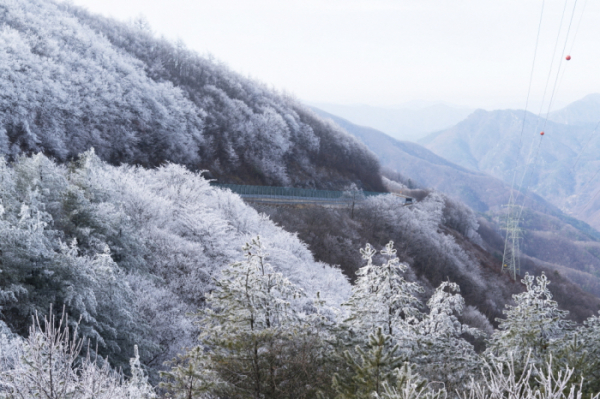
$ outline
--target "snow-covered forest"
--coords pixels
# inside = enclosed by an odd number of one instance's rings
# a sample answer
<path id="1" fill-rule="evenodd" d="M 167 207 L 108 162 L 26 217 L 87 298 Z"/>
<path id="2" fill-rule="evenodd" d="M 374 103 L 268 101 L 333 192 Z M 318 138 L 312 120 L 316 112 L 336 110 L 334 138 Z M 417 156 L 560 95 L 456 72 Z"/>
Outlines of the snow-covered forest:
<path id="1" fill-rule="evenodd" d="M 3 321 L 14 331 L 23 334 L 29 329 L 31 315 L 36 312 L 47 313 L 49 304 L 64 305 L 73 324 L 81 318 L 79 329 L 82 336 L 91 338 L 102 356 L 108 355 L 113 364 L 126 364 L 134 344 L 138 344 L 144 365 L 156 367 L 175 356 L 182 348 L 195 342 L 198 329 L 187 314 L 202 307 L 223 266 L 243 258 L 239 250 L 248 237 L 261 234 L 279 270 L 314 297 L 318 291 L 333 304 L 339 305 L 350 290 L 350 285 L 339 270 L 315 261 L 304 244 L 243 203 L 237 195 L 211 187 L 202 176 L 174 164 L 151 170 L 138 167 L 112 167 L 102 162 L 91 150 L 68 166 L 57 165 L 41 154 L 29 158 L 23 157 L 11 165 L 2 164 L 0 193 L 2 220 L 0 250 L 2 264 L 1 287 Z"/>
<path id="2" fill-rule="evenodd" d="M 597 392 L 600 321 L 594 316 L 579 326 L 567 320 L 548 290 L 546 277 L 525 277 L 526 293 L 516 294 L 497 330 L 475 306 L 466 306 L 457 283 L 445 280 L 429 291 L 399 257 L 392 241 L 379 252 L 368 244 L 361 250 L 363 267 L 357 270 L 353 286 L 339 268 L 315 261 L 305 244 L 247 205 L 236 194 L 210 186 L 204 176 L 172 164 L 153 169 L 132 166 L 110 167 L 89 150 L 69 165 L 59 165 L 41 154 L 2 164 L 0 171 L 0 244 L 2 317 L 1 394 L 16 397 L 24 392 L 32 395 L 51 382 L 46 373 L 56 371 L 74 393 L 95 382 L 118 397 L 142 397 L 149 394 L 176 397 L 369 397 L 374 391 L 381 397 L 404 397 L 401 390 L 412 389 L 422 397 L 470 395 L 485 389 L 486 379 L 507 377 L 493 367 L 514 367 L 523 389 L 539 390 L 550 373 L 566 384 L 576 384 L 584 376 L 583 392 Z M 362 207 L 395 225 L 418 226 L 424 236 L 439 237 L 442 224 L 452 223 L 439 194 L 433 193 L 411 208 L 404 207 L 392 217 L 394 196 L 371 199 Z M 464 269 L 475 265 L 449 235 L 440 244 L 451 262 L 463 262 Z M 465 234 L 478 241 L 473 219 L 462 216 Z M 472 285 L 487 283 L 474 269 Z M 55 305 L 54 316 L 48 316 L 50 303 Z M 43 317 L 57 318 L 44 326 Z M 62 328 L 56 325 L 63 309 Z M 125 371 L 125 379 L 111 370 Z"/>
<path id="3" fill-rule="evenodd" d="M 194 170 L 209 169 L 212 176 L 223 182 L 237 182 L 314 187 L 338 187 L 353 182 L 366 190 L 383 190 L 377 158 L 362 144 L 338 127 L 319 118 L 294 99 L 275 92 L 258 83 L 242 77 L 215 61 L 201 57 L 179 45 L 155 37 L 143 26 L 125 24 L 93 15 L 64 3 L 59 5 L 47 0 L 3 0 L 1 4 L 0 55 L 0 83 L 3 92 L 0 98 L 0 152 L 12 158 L 23 152 L 34 153 L 41 150 L 61 161 L 72 159 L 93 146 L 101 158 L 113 164 L 132 163 L 147 166 L 156 166 L 168 161 L 186 165 Z"/>
<path id="4" fill-rule="evenodd" d="M 406 208 L 402 200 L 384 191 L 402 184 L 382 177 L 378 160 L 365 146 L 331 122 L 322 119 L 294 99 L 230 71 L 227 67 L 154 35 L 142 21 L 126 24 L 91 14 L 72 5 L 45 0 L 0 0 L 0 398 L 445 398 L 580 398 L 600 393 L 600 325 L 597 299 L 581 292 L 559 275 L 525 275 L 520 283 L 499 272 L 499 262 L 487 249 L 492 241 L 502 240 L 490 225 L 462 203 L 434 190 L 412 190 L 416 203 Z M 251 206 L 231 191 L 209 185 L 214 178 L 221 182 L 335 189 L 350 187 L 383 192 L 349 208 Z"/>

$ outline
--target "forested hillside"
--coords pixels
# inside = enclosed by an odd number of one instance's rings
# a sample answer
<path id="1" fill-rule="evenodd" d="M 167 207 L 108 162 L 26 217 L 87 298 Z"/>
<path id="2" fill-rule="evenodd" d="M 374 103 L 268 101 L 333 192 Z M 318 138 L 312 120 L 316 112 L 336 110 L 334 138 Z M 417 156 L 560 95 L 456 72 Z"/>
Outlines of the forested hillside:
<path id="1" fill-rule="evenodd" d="M 482 172 L 470 170 L 442 158 L 416 143 L 398 141 L 374 129 L 355 125 L 343 119 L 316 109 L 317 113 L 336 122 L 364 143 L 377 154 L 384 168 L 384 175 L 402 183 L 397 191 L 407 193 L 407 188 L 425 187 L 434 188 L 462 201 L 484 216 L 479 219 L 480 226 L 488 225 L 499 235 L 503 235 L 502 227 L 505 211 L 504 205 L 508 202 L 511 190 L 509 184 Z M 522 252 L 531 259 L 524 263 L 524 270 L 532 271 L 541 268 L 561 274 L 586 291 L 600 297 L 600 261 L 598 249 L 600 233 L 582 221 L 568 216 L 536 194 L 525 191 L 521 200 L 525 205 L 521 224 L 524 229 Z M 503 255 L 503 244 L 499 236 L 487 250 L 499 257 Z"/>
<path id="2" fill-rule="evenodd" d="M 156 369 L 184 348 L 194 343 L 198 330 L 188 313 L 201 308 L 223 266 L 242 258 L 240 248 L 249 237 L 260 234 L 276 269 L 304 290 L 310 302 L 318 292 L 331 304 L 340 304 L 349 293 L 350 285 L 338 269 L 314 261 L 305 244 L 244 204 L 237 195 L 211 187 L 203 177 L 173 164 L 152 170 L 129 166 L 113 167 L 102 162 L 91 152 L 87 152 L 67 167 L 56 164 L 41 154 L 30 158 L 19 158 L 12 166 L 2 162 L 0 170 L 0 263 L 0 296 L 2 303 L 2 319 L 15 333 L 26 334 L 34 312 L 47 314 L 50 304 L 65 306 L 72 323 L 81 318 L 79 332 L 98 346 L 99 353 L 110 358 L 112 364 L 123 365 L 133 355 L 133 344 L 139 345 L 141 362 Z"/>
<path id="3" fill-rule="evenodd" d="M 102 380 L 97 398 L 150 398 L 155 394 L 152 385 L 162 381 L 158 393 L 201 399 L 204 395 L 252 397 L 261 392 L 264 397 L 336 397 L 344 392 L 356 392 L 358 399 L 370 392 L 393 393 L 407 383 L 401 373 L 416 372 L 414 378 L 443 382 L 435 391 L 475 389 L 465 382 L 464 375 L 476 375 L 487 359 L 506 362 L 513 334 L 523 334 L 516 364 L 520 371 L 543 365 L 549 355 L 558 360 L 553 374 L 574 358 L 584 362 L 575 374 L 565 374 L 564 384 L 586 377 L 585 391 L 592 392 L 597 388 L 597 317 L 591 317 L 577 330 L 552 298 L 545 275 L 536 281 L 525 276 L 526 293 L 513 295 L 515 303 L 494 332 L 488 318 L 498 315 L 511 294 L 524 289 L 500 273 L 477 243 L 483 244 L 473 211 L 434 192 L 421 192 L 421 201 L 413 207 L 402 207 L 402 202 L 391 194 L 365 201 L 352 219 L 349 209 L 330 214 L 308 209 L 296 215 L 314 226 L 299 233 L 319 235 L 327 224 L 331 238 L 315 251 L 321 256 L 329 250 L 331 259 L 357 257 L 356 244 L 365 237 L 375 245 L 365 244 L 353 273 L 356 278 L 352 287 L 339 269 L 316 261 L 301 241 L 243 203 L 237 195 L 210 186 L 203 177 L 174 164 L 151 170 L 131 166 L 111 167 L 89 151 L 67 166 L 54 163 L 44 156 L 23 157 L 0 168 L 0 247 L 2 315 L 0 349 L 0 393 L 20 394 L 52 385 L 47 373 L 52 369 L 61 386 L 74 392 L 93 389 Z M 74 343 L 61 325 L 36 321 L 30 329 L 29 314 L 47 314 L 49 303 L 62 305 L 69 318 L 61 323 L 89 343 Z M 115 366 L 126 366 L 130 356 L 127 381 L 93 359 L 95 350 Z M 571 310 L 577 320 L 591 314 L 596 301 L 578 299 Z M 564 301 L 574 290 L 554 275 L 553 290 Z M 534 321 L 553 323 L 551 336 L 537 336 Z M 289 221 L 295 212 L 282 210 L 272 218 Z M 537 351 L 531 360 L 521 356 L 529 347 Z M 380 376 L 369 367 L 371 361 L 379 362 Z M 47 353 L 57 354 L 49 370 Z M 399 241 L 381 245 L 390 237 Z M 489 389 L 484 380 L 480 389 Z"/>
<path id="4" fill-rule="evenodd" d="M 147 30 L 91 15 L 72 6 L 41 0 L 13 0 L 0 3 L 1 43 L 0 152 L 13 159 L 20 153 L 33 153 L 40 151 L 61 161 L 68 160 L 93 147 L 101 158 L 113 164 L 126 163 L 157 167 L 167 161 L 186 165 L 194 170 L 209 169 L 212 176 L 221 181 L 340 189 L 352 182 L 371 191 L 383 191 L 377 159 L 361 144 L 337 127 L 322 120 L 296 101 L 240 76 L 217 62 L 199 56 L 183 47 L 155 37 Z"/>
<path id="5" fill-rule="evenodd" d="M 498 252 L 503 243 L 494 224 L 457 200 L 434 190 L 409 186 L 410 176 L 381 171 L 376 154 L 333 122 L 324 119 L 292 98 L 233 72 L 221 64 L 154 35 L 142 22 L 125 24 L 91 14 L 70 4 L 44 0 L 0 0 L 0 398 L 147 399 L 285 398 L 356 399 L 490 398 L 517 391 L 516 399 L 574 398 L 600 391 L 599 298 L 583 292 L 547 265 L 524 258 L 524 276 L 516 282 L 502 272 Z M 249 206 L 238 195 L 210 184 L 216 178 L 218 182 L 354 190 L 353 203 L 347 208 Z M 403 146 L 406 153 L 464 178 L 471 173 L 415 146 Z M 402 191 L 416 199 L 412 206 L 387 191 Z M 547 228 L 548 219 L 535 219 L 536 212 L 527 219 Z M 583 230 L 570 229 L 574 237 L 589 239 Z M 375 197 L 363 198 L 362 190 L 383 192 Z M 585 269 L 587 259 L 577 258 L 578 267 Z"/>

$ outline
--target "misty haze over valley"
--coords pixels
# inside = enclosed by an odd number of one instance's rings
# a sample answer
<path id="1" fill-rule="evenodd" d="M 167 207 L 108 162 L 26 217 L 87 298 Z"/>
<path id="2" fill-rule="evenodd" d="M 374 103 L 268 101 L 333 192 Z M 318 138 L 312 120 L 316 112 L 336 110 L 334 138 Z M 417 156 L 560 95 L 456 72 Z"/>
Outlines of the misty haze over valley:
<path id="1" fill-rule="evenodd" d="M 460 107 L 449 104 L 416 102 L 392 108 L 374 107 L 366 105 L 348 105 L 308 103 L 312 106 L 337 116 L 344 118 L 357 125 L 366 126 L 377 129 L 398 140 L 411 141 L 415 142 L 433 132 L 448 128 L 465 119 L 473 110 L 468 108 Z"/>

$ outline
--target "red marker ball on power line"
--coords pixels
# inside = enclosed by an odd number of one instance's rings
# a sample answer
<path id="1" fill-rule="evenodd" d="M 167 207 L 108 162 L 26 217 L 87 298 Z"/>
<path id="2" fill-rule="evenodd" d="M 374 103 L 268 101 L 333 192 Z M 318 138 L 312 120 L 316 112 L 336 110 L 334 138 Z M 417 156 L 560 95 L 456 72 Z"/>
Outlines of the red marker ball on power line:
<path id="1" fill-rule="evenodd" d="M 571 60 L 571 56 L 569 55 L 568 55 L 564 58 L 568 61 Z"/>
<path id="2" fill-rule="evenodd" d="M 545 134 L 543 130 L 541 133 L 540 131 L 540 135 L 543 136 Z"/>

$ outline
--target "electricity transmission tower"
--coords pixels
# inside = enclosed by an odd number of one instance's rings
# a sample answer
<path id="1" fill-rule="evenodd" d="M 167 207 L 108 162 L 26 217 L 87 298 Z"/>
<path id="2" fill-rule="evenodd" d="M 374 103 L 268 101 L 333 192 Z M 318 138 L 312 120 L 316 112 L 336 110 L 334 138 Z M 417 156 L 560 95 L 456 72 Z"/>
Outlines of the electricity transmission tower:
<path id="1" fill-rule="evenodd" d="M 510 274 L 514 281 L 516 279 L 517 275 L 520 274 L 520 242 L 522 238 L 522 230 L 519 226 L 521 211 L 521 207 L 515 204 L 512 193 L 507 207 L 507 217 L 504 229 L 506 233 L 504 251 L 502 265 L 502 271 Z"/>

